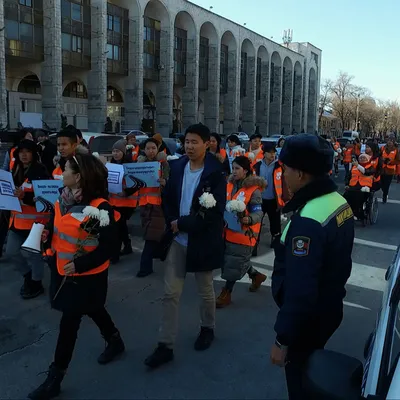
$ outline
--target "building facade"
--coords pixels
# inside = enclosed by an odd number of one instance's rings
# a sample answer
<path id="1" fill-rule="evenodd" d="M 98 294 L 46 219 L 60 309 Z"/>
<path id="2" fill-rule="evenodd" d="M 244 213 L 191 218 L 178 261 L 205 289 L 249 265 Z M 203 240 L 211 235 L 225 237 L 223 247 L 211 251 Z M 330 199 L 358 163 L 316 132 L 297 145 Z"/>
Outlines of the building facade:
<path id="1" fill-rule="evenodd" d="M 318 104 L 321 64 L 321 51 L 309 43 L 292 43 L 287 47 L 276 43 L 246 28 L 185 0 L 2 0 L 0 4 L 0 124 L 14 128 L 20 123 L 25 126 L 37 126 L 43 122 L 44 126 L 60 129 L 62 115 L 79 129 L 94 132 L 103 132 L 107 116 L 112 120 L 113 130 L 136 129 L 159 132 L 165 135 L 182 131 L 191 123 L 202 122 L 212 130 L 227 134 L 237 131 L 240 124 L 246 133 L 253 133 L 257 125 L 263 135 L 305 131 L 312 132 L 318 129 Z"/>

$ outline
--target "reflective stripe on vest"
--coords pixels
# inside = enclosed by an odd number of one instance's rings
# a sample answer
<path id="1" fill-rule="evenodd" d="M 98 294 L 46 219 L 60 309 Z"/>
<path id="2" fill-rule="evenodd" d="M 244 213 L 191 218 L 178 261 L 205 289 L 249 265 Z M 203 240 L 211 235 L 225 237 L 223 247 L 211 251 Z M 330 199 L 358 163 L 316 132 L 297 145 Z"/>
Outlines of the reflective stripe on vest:
<path id="1" fill-rule="evenodd" d="M 387 153 L 385 148 L 383 148 L 382 155 L 383 160 L 388 159 L 389 159 L 392 164 L 395 160 L 397 156 L 397 149 L 390 151 L 389 154 Z M 384 168 L 395 171 L 396 169 L 396 165 L 391 165 L 384 163 L 383 166 Z"/>
<path id="2" fill-rule="evenodd" d="M 112 206 L 117 207 L 129 207 L 133 208 L 137 207 L 139 198 L 138 192 L 137 192 L 133 194 L 134 195 L 123 197 L 119 196 L 116 194 L 110 193 L 109 197 L 109 201 Z"/>
<path id="3" fill-rule="evenodd" d="M 53 171 L 52 173 L 53 179 L 58 180 L 63 180 L 63 172 L 60 166 L 57 166 Z"/>
<path id="4" fill-rule="evenodd" d="M 274 178 L 274 184 L 277 202 L 279 207 L 284 207 L 285 203 L 283 199 L 283 183 L 282 179 L 283 175 L 283 172 L 281 167 L 279 167 L 274 170 L 273 176 Z"/>
<path id="5" fill-rule="evenodd" d="M 139 206 L 143 206 L 148 204 L 155 205 L 161 205 L 162 201 L 161 194 L 161 187 L 156 187 L 154 188 L 146 188 L 140 189 L 138 193 L 139 199 Z M 161 179 L 162 175 L 162 170 L 160 166 L 159 172 L 159 176 Z"/>
<path id="6" fill-rule="evenodd" d="M 56 240 L 52 242 L 57 258 L 57 270 L 60 275 L 65 275 L 64 266 L 74 259 L 79 251 L 83 251 L 83 253 L 89 253 L 97 248 L 99 244 L 97 237 L 89 237 L 89 234 L 81 228 L 81 224 L 85 223 L 90 219 L 87 217 L 80 218 L 85 206 L 73 206 L 66 215 L 61 215 L 59 202 L 57 202 L 55 208 L 55 222 Z M 81 274 L 71 274 L 75 276 L 92 275 L 100 273 L 106 270 L 109 266 L 110 261 L 108 260 L 101 265 L 95 268 Z M 89 205 L 96 208 L 102 203 L 107 201 L 101 198 L 92 201 Z"/>
<path id="7" fill-rule="evenodd" d="M 47 223 L 50 219 L 50 213 L 45 213 L 37 212 L 36 208 L 37 207 L 23 204 L 21 206 L 21 213 L 15 211 L 11 211 L 9 225 L 10 229 L 13 225 L 15 229 L 20 230 L 31 230 L 33 225 L 37 221 L 43 222 Z M 21 188 L 25 193 L 33 193 L 33 187 L 31 183 L 27 183 L 29 182 L 26 178 Z"/>
<path id="8" fill-rule="evenodd" d="M 10 157 L 9 166 L 9 170 L 12 171 L 15 163 L 15 159 L 14 154 L 16 150 L 16 147 L 13 147 L 10 151 Z"/>
<path id="9" fill-rule="evenodd" d="M 373 182 L 373 176 L 367 176 L 363 174 L 359 171 L 357 167 L 353 166 L 352 170 L 351 171 L 351 179 L 349 185 L 349 186 L 353 187 L 357 185 L 358 184 L 362 187 L 370 187 L 371 189 Z M 367 169 L 370 168 L 372 164 L 368 164 L 368 165 L 363 168 Z"/>
<path id="10" fill-rule="evenodd" d="M 248 246 L 254 247 L 256 244 L 258 236 L 261 230 L 261 223 L 257 223 L 250 226 L 246 226 L 242 225 L 242 232 L 237 232 L 233 231 L 227 228 L 225 230 L 225 237 L 227 241 L 233 243 Z M 232 192 L 234 188 L 233 184 L 230 181 L 227 185 L 227 201 L 240 199 L 246 204 L 245 216 L 248 216 L 249 214 L 247 207 L 251 199 L 252 195 L 259 187 L 257 186 L 252 186 L 248 188 L 242 188 L 238 190 L 236 194 L 232 197 Z"/>

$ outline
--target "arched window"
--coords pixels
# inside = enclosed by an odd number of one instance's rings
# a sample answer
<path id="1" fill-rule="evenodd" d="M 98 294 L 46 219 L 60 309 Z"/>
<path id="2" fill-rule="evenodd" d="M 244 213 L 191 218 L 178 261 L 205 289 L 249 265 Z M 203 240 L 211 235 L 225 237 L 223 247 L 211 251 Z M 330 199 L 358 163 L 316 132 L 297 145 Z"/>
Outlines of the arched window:
<path id="1" fill-rule="evenodd" d="M 107 86 L 107 101 L 110 102 L 123 103 L 123 101 L 122 96 L 118 90 L 111 86 Z"/>
<path id="2" fill-rule="evenodd" d="M 18 92 L 22 93 L 37 94 L 41 94 L 41 87 L 40 82 L 37 76 L 35 75 L 29 75 L 22 79 L 18 86 Z"/>
<path id="3" fill-rule="evenodd" d="M 63 97 L 86 99 L 88 98 L 87 93 L 86 87 L 82 84 L 75 81 L 70 83 L 65 87 L 63 94 Z"/>

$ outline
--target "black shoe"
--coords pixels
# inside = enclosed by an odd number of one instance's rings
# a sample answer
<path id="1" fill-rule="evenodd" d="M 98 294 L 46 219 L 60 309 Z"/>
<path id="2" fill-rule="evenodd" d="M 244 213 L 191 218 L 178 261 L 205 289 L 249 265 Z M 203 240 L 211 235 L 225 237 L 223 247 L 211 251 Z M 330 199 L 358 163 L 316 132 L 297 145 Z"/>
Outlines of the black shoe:
<path id="1" fill-rule="evenodd" d="M 194 347 L 196 351 L 203 351 L 208 349 L 211 345 L 214 339 L 214 330 L 210 328 L 202 327 L 201 326 L 201 330 L 194 344 Z"/>
<path id="2" fill-rule="evenodd" d="M 148 276 L 152 274 L 153 274 L 154 271 L 139 271 L 136 275 L 136 277 L 141 278 L 147 277 Z"/>
<path id="3" fill-rule="evenodd" d="M 165 347 L 167 346 L 163 343 L 159 343 L 158 347 L 155 350 L 152 355 L 145 359 L 144 364 L 150 368 L 154 369 L 159 367 L 164 364 L 168 363 L 174 359 L 174 354 L 172 349 Z"/>
<path id="4" fill-rule="evenodd" d="M 256 245 L 253 249 L 252 253 L 252 257 L 257 257 L 258 253 L 258 245 Z"/>
<path id="5" fill-rule="evenodd" d="M 112 264 L 114 265 L 119 263 L 120 261 L 119 255 L 118 257 L 114 257 L 110 259 L 111 264 Z"/>
<path id="6" fill-rule="evenodd" d="M 30 280 L 27 285 L 24 289 L 21 294 L 22 299 L 31 299 L 35 298 L 44 293 L 44 289 L 41 281 L 38 281 Z"/>
<path id="7" fill-rule="evenodd" d="M 129 245 L 124 245 L 124 247 L 123 249 L 120 253 L 121 256 L 128 255 L 133 253 L 133 248 L 132 250 L 131 244 L 127 244 Z"/>
<path id="8" fill-rule="evenodd" d="M 277 234 L 273 236 L 272 235 L 270 246 L 270 248 L 274 248 L 278 243 L 279 245 L 280 237 L 281 239 L 281 234 Z"/>
<path id="9" fill-rule="evenodd" d="M 125 346 L 119 332 L 117 332 L 108 340 L 107 341 L 107 345 L 105 351 L 99 356 L 98 361 L 99 364 L 106 364 L 110 362 L 125 351 Z"/>
<path id="10" fill-rule="evenodd" d="M 22 297 L 23 293 L 27 290 L 29 284 L 32 279 L 32 273 L 30 270 L 28 273 L 24 275 L 24 282 L 20 289 L 20 294 Z"/>
<path id="11" fill-rule="evenodd" d="M 47 400 L 58 396 L 61 390 L 61 383 L 65 375 L 65 371 L 58 368 L 52 363 L 49 368 L 48 375 L 44 383 L 40 385 L 37 389 L 30 393 L 29 393 L 27 397 L 32 400 Z"/>

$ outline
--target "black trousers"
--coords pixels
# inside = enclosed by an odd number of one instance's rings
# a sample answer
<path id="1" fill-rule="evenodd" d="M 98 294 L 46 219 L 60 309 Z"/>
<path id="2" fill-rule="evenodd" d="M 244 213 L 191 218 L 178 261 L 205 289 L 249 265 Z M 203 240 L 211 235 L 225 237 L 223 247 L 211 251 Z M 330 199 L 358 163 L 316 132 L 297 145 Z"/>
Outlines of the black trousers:
<path id="1" fill-rule="evenodd" d="M 76 342 L 78 332 L 83 315 L 84 314 L 77 314 L 63 313 L 60 323 L 58 339 L 54 359 L 54 364 L 59 368 L 64 370 L 68 368 L 71 360 Z M 107 340 L 118 331 L 115 326 L 109 314 L 106 310 L 104 306 L 87 314 L 95 323 L 98 327 L 103 337 Z"/>
<path id="2" fill-rule="evenodd" d="M 145 272 L 152 272 L 153 270 L 153 259 L 154 259 L 159 246 L 159 242 L 151 240 L 145 240 L 145 242 L 141 257 L 140 264 L 140 271 Z"/>
<path id="3" fill-rule="evenodd" d="M 129 230 L 127 224 L 129 220 L 133 214 L 135 208 L 127 207 L 118 207 L 114 208 L 121 214 L 121 217 L 117 224 L 118 230 L 118 240 L 116 246 L 116 256 L 118 257 L 121 249 L 121 245 L 124 244 L 124 246 L 130 246 L 131 244 L 129 236 Z"/>
<path id="4" fill-rule="evenodd" d="M 281 213 L 278 207 L 277 200 L 275 199 L 267 200 L 263 199 L 262 208 L 264 214 L 267 214 L 270 222 L 270 232 L 272 236 L 274 236 L 281 233 Z"/>
<path id="5" fill-rule="evenodd" d="M 2 255 L 3 249 L 9 228 L 10 211 L 4 210 L 0 212 L 0 258 Z"/>
<path id="6" fill-rule="evenodd" d="M 386 201 L 388 196 L 390 186 L 393 179 L 393 176 L 391 175 L 385 175 L 385 174 L 381 176 L 381 186 L 383 194 L 383 201 Z"/>

